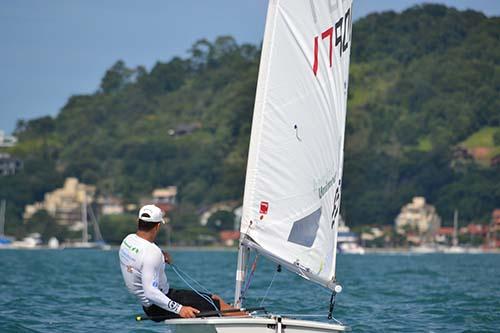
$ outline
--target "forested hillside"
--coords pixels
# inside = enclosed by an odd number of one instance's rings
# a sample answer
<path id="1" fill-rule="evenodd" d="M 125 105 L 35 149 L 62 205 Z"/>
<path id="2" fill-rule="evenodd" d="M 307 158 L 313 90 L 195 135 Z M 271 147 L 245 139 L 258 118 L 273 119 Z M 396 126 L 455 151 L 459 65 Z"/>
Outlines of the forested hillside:
<path id="1" fill-rule="evenodd" d="M 500 169 L 485 163 L 458 159 L 453 151 L 486 128 L 493 138 L 490 154 L 500 153 L 500 18 L 489 18 L 478 12 L 457 10 L 438 5 L 412 7 L 402 13 L 388 12 L 370 15 L 354 23 L 353 30 L 343 196 L 343 213 L 350 225 L 392 223 L 401 206 L 416 195 L 423 195 L 435 206 L 446 224 L 451 218 L 453 209 L 459 208 L 462 220 L 487 222 L 493 208 L 500 205 Z M 187 59 L 175 58 L 167 62 L 159 62 L 149 71 L 143 68 L 128 68 L 121 60 L 107 70 L 95 94 L 72 96 L 55 118 L 47 117 L 19 122 L 16 133 L 21 142 L 9 152 L 24 159 L 25 169 L 18 175 L 0 178 L 0 195 L 15 203 L 8 211 L 10 221 L 20 221 L 24 205 L 43 198 L 44 193 L 61 185 L 66 176 L 75 176 L 85 183 L 96 184 L 100 193 L 113 193 L 132 203 L 156 186 L 178 185 L 180 205 L 200 206 L 223 200 L 241 199 L 242 195 L 260 52 L 258 46 L 238 44 L 232 37 L 220 37 L 213 41 L 200 40 L 194 44 Z"/>

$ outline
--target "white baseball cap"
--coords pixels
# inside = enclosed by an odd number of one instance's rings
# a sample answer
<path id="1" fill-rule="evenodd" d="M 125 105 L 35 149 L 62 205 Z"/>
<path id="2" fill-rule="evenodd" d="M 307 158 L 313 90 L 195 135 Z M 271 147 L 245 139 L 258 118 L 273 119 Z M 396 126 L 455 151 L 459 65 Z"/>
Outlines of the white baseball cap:
<path id="1" fill-rule="evenodd" d="M 145 205 L 140 209 L 138 218 L 143 221 L 148 222 L 161 222 L 164 224 L 165 222 L 163 218 L 163 214 L 160 208 L 154 205 Z"/>

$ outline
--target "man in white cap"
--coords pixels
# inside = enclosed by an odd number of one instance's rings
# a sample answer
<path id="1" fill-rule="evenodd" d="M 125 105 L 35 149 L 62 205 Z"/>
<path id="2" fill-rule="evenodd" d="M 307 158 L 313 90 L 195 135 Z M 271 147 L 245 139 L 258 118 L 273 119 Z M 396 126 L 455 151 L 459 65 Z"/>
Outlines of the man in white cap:
<path id="1" fill-rule="evenodd" d="M 170 288 L 164 271 L 165 263 L 170 263 L 171 259 L 168 253 L 162 251 L 154 242 L 160 229 L 161 224 L 165 223 L 161 209 L 153 205 L 146 205 L 140 209 L 139 213 L 137 230 L 136 234 L 129 234 L 123 241 L 120 247 L 119 255 L 122 274 L 129 291 L 136 296 L 141 303 L 146 314 L 154 320 L 159 321 L 172 318 L 193 318 L 201 311 L 214 311 L 214 305 L 219 309 L 224 310 L 232 308 L 216 295 L 204 294 L 200 295 L 192 290 L 175 290 Z"/>

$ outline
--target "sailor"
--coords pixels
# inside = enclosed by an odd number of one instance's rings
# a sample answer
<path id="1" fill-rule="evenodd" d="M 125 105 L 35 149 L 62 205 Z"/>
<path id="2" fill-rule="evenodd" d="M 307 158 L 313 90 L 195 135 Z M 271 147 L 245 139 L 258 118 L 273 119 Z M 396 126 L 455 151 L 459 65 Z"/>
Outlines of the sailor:
<path id="1" fill-rule="evenodd" d="M 164 269 L 166 263 L 172 263 L 171 257 L 167 252 L 163 252 L 154 242 L 160 229 L 161 224 L 165 223 L 161 209 L 153 205 L 146 205 L 140 209 L 137 224 L 137 230 L 135 234 L 129 234 L 122 242 L 119 252 L 120 264 L 123 277 L 129 292 L 136 296 L 142 305 L 145 313 L 155 321 L 160 321 L 173 318 L 194 318 L 201 311 L 209 311 L 226 310 L 232 308 L 216 295 L 204 294 L 189 290 L 177 290 L 170 288 Z"/>

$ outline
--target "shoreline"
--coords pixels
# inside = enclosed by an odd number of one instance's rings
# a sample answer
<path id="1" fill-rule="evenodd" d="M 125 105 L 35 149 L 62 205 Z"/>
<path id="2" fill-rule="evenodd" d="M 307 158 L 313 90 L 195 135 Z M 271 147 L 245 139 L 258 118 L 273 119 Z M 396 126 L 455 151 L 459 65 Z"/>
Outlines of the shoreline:
<path id="1" fill-rule="evenodd" d="M 463 253 L 453 253 L 440 251 L 426 252 L 421 252 L 413 250 L 410 248 L 364 248 L 365 252 L 365 255 L 377 254 L 378 255 L 412 255 L 435 254 L 500 254 L 500 249 L 467 248 Z M 237 252 L 239 247 L 213 246 L 168 246 L 160 244 L 160 248 L 175 252 L 179 251 L 194 252 L 202 251 L 205 252 Z M 71 251 L 71 248 L 51 248 L 44 246 L 31 248 L 7 246 L 7 247 L 0 246 L 0 250 L 26 250 L 30 251 L 35 250 L 62 250 Z M 120 245 L 111 245 L 110 250 L 94 249 L 92 250 L 111 251 L 118 250 Z M 72 249 L 75 250 L 82 251 L 82 249 Z M 336 252 L 340 255 L 344 255 L 344 254 Z M 83 249 L 87 251 L 91 249 Z M 354 254 L 358 256 L 362 254 Z"/>
<path id="2" fill-rule="evenodd" d="M 500 249 L 493 249 L 471 248 L 465 248 L 465 252 L 459 253 L 445 252 L 436 250 L 431 252 L 421 252 L 413 250 L 410 248 L 364 248 L 367 255 L 368 254 L 500 254 Z"/>

